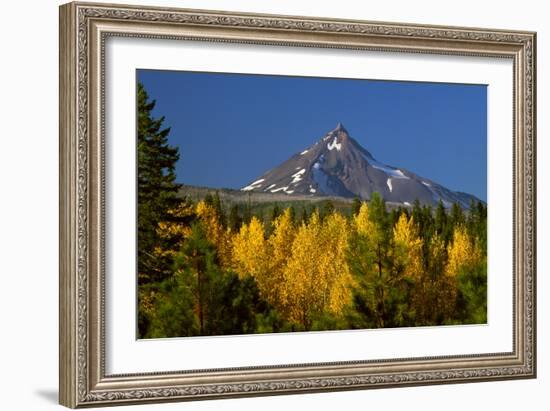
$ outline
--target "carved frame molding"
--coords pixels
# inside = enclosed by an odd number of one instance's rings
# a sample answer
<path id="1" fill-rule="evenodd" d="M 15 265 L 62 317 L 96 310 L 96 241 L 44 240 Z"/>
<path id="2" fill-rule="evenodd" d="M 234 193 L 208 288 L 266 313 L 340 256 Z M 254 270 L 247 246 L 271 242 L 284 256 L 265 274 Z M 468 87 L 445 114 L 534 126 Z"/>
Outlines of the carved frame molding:
<path id="1" fill-rule="evenodd" d="M 87 3 L 70 3 L 60 7 L 60 403 L 69 407 L 97 406 L 157 401 L 206 399 L 228 397 L 464 382 L 519 378 L 534 378 L 536 374 L 536 292 L 535 288 L 536 256 L 535 164 L 536 158 L 535 128 L 536 34 L 524 32 L 370 22 L 178 9 L 153 8 Z M 414 53 L 489 56 L 513 59 L 514 65 L 514 315 L 514 352 L 478 355 L 257 367 L 198 371 L 109 376 L 104 372 L 104 250 L 104 139 L 103 116 L 105 41 L 110 36 L 248 43 L 266 45 L 343 48 Z"/>

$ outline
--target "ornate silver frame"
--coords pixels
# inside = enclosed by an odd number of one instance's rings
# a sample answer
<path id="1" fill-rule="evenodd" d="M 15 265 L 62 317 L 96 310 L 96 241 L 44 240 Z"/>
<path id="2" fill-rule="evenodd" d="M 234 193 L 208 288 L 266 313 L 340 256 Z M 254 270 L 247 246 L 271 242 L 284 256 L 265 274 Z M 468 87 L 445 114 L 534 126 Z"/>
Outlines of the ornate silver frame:
<path id="1" fill-rule="evenodd" d="M 274 394 L 281 394 L 524 378 L 534 378 L 536 374 L 536 292 L 535 288 L 536 256 L 536 176 L 535 105 L 536 33 L 524 32 L 327 19 L 83 3 L 70 3 L 60 7 L 60 403 L 71 408 L 134 403 L 207 399 Z M 497 57 L 512 59 L 514 64 L 514 313 L 513 352 L 478 355 L 280 366 L 131 375 L 106 375 L 104 365 L 103 266 L 104 154 L 103 105 L 104 87 L 103 83 L 104 43 L 108 36 L 121 36 L 249 43 L 253 44 L 340 48 Z"/>

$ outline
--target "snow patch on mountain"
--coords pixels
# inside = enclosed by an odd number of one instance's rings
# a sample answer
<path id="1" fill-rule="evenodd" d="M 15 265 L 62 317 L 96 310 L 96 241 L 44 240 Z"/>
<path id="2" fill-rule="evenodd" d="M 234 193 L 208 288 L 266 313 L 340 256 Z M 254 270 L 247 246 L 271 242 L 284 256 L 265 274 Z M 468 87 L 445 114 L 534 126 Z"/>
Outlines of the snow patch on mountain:
<path id="1" fill-rule="evenodd" d="M 393 190 L 392 184 L 391 182 L 391 178 L 388 178 L 387 181 L 387 185 L 391 193 Z"/>
<path id="2" fill-rule="evenodd" d="M 388 167 L 382 167 L 377 165 L 371 164 L 373 168 L 378 169 L 384 172 L 388 175 L 394 178 L 410 179 L 408 178 L 410 177 L 405 176 L 403 172 L 401 170 L 397 169 L 392 169 Z"/>
<path id="3" fill-rule="evenodd" d="M 293 179 L 291 182 L 291 184 L 295 184 L 301 181 L 302 179 L 302 177 L 306 170 L 304 169 L 306 168 L 302 168 L 301 170 L 291 176 Z"/>
<path id="4" fill-rule="evenodd" d="M 376 169 L 380 170 L 384 172 L 388 175 L 394 178 L 398 178 L 409 179 L 402 171 L 396 168 L 383 164 L 376 160 L 372 156 L 362 153 L 364 157 L 371 166 Z"/>
<path id="5" fill-rule="evenodd" d="M 342 146 L 342 144 L 340 143 L 338 143 L 338 141 L 337 137 L 334 137 L 334 140 L 330 143 L 327 144 L 327 147 L 331 152 L 335 147 L 337 151 L 340 151 Z"/>
<path id="6" fill-rule="evenodd" d="M 241 189 L 241 191 L 249 191 L 253 190 L 257 188 L 260 188 L 262 184 L 261 183 L 266 180 L 262 178 L 262 179 L 257 180 L 252 183 L 249 185 Z"/>

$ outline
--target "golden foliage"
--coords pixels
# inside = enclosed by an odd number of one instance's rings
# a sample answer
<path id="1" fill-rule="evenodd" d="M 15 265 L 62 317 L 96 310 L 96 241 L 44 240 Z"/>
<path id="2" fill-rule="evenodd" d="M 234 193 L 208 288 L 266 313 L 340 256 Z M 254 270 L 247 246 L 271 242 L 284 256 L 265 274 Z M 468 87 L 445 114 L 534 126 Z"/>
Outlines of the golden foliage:
<path id="1" fill-rule="evenodd" d="M 226 268 L 231 267 L 232 255 L 232 244 L 231 233 L 220 224 L 215 208 L 201 201 L 196 204 L 196 214 L 202 222 L 206 230 L 207 237 L 214 246 L 216 247 L 221 267 Z"/>
<path id="2" fill-rule="evenodd" d="M 400 216 L 393 230 L 393 234 L 395 249 L 394 249 L 396 264 L 402 265 L 404 269 L 404 275 L 409 278 L 419 281 L 423 273 L 423 265 L 422 240 L 418 233 L 418 229 L 412 217 L 410 218 L 403 212 Z"/>
<path id="3" fill-rule="evenodd" d="M 289 288 L 285 281 L 285 270 L 288 259 L 292 252 L 292 248 L 295 236 L 295 229 L 293 225 L 290 209 L 287 208 L 283 213 L 272 222 L 274 230 L 267 243 L 268 247 L 269 275 L 264 276 L 262 283 L 259 286 L 262 293 L 272 305 L 282 312 L 286 311 Z"/>
<path id="4" fill-rule="evenodd" d="M 357 215 L 353 217 L 353 222 L 354 228 L 358 234 L 362 235 L 367 237 L 375 235 L 375 229 L 374 225 L 369 216 L 369 208 L 367 202 L 362 202 L 361 206 Z"/>
<path id="5" fill-rule="evenodd" d="M 472 267 L 480 261 L 481 253 L 478 247 L 470 238 L 465 227 L 461 226 L 458 226 L 454 229 L 452 242 L 448 246 L 447 250 L 448 256 L 448 260 L 445 272 L 448 275 L 452 277 L 456 277 L 462 269 Z"/>
<path id="6" fill-rule="evenodd" d="M 351 295 L 352 277 L 347 263 L 347 259 L 349 228 L 347 220 L 340 214 L 335 212 L 326 218 L 323 229 L 323 240 L 325 247 L 324 260 L 326 264 L 325 279 L 325 293 L 330 294 L 329 305 L 329 311 L 336 314 L 342 313 L 344 307 L 350 303 L 351 299 Z"/>
<path id="7" fill-rule="evenodd" d="M 314 212 L 307 224 L 302 224 L 298 229 L 292 247 L 292 253 L 285 268 L 285 284 L 288 288 L 287 297 L 287 308 L 289 319 L 302 324 L 306 329 L 311 326 L 311 321 L 315 314 L 327 313 L 340 314 L 351 299 L 351 277 L 346 260 L 348 225 L 346 219 L 337 213 L 330 214 L 322 223 L 318 213 Z"/>
<path id="8" fill-rule="evenodd" d="M 256 215 L 237 232 L 233 232 L 221 223 L 215 207 L 200 200 L 195 207 L 183 202 L 169 212 L 176 218 L 200 219 L 210 243 L 215 247 L 220 267 L 226 270 L 233 270 L 241 279 L 250 275 L 255 279 L 261 296 L 275 309 L 283 320 L 300 326 L 307 330 L 315 326 L 314 322 L 329 314 L 328 320 L 342 321 L 352 305 L 354 293 L 360 292 L 372 324 L 381 327 L 391 324 L 401 307 L 390 299 L 403 298 L 408 307 L 408 315 L 420 324 L 436 324 L 455 315 L 457 293 L 457 274 L 482 261 L 483 253 L 462 224 L 455 226 L 451 240 L 447 246 L 444 237 L 437 232 L 424 239 L 414 218 L 403 211 L 392 226 L 377 213 L 376 209 L 363 201 L 356 215 L 349 218 L 336 211 L 322 218 L 316 209 L 307 220 L 295 225 L 290 207 L 271 222 L 273 230 L 268 230 Z M 157 247 L 153 252 L 159 256 L 170 257 L 191 236 L 189 223 L 171 222 L 159 222 L 158 233 L 166 240 L 176 239 L 179 246 L 168 249 Z M 153 295 L 142 294 L 140 298 L 142 308 L 146 313 L 150 308 Z"/>
<path id="9" fill-rule="evenodd" d="M 266 248 L 266 241 L 264 235 L 264 227 L 262 222 L 256 217 L 253 216 L 249 224 L 243 224 L 238 234 L 235 235 L 232 240 L 232 267 L 241 278 L 250 275 L 254 276 L 260 285 L 260 290 L 263 289 L 261 285 L 268 274 L 268 256 Z"/>

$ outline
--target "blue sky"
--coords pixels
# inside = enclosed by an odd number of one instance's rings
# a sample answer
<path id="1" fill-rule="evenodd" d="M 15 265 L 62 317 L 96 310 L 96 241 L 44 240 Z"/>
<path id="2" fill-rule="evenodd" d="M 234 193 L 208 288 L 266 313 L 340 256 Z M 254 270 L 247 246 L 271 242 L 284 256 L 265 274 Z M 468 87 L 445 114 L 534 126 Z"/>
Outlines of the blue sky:
<path id="1" fill-rule="evenodd" d="M 171 127 L 170 144 L 180 146 L 180 159 L 177 166 L 177 179 L 180 183 L 212 187 L 241 188 L 257 177 L 318 140 L 340 122 L 344 124 L 350 135 L 382 162 L 409 170 L 454 190 L 470 193 L 485 201 L 487 197 L 487 89 L 485 85 L 466 85 L 430 83 L 228 74 L 151 70 L 137 70 L 137 80 L 143 83 L 150 97 L 157 100 L 154 116 L 165 116 L 165 126 Z"/>

